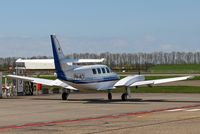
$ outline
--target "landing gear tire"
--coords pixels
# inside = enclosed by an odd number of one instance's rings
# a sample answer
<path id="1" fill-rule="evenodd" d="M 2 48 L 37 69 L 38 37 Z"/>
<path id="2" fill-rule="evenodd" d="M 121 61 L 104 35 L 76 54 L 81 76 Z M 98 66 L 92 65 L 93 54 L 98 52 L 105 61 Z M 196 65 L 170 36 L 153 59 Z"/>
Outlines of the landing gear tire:
<path id="1" fill-rule="evenodd" d="M 122 101 L 127 101 L 127 93 L 123 93 L 121 97 Z"/>
<path id="2" fill-rule="evenodd" d="M 69 93 L 64 92 L 63 94 L 62 92 L 62 100 L 67 100 Z"/>
<path id="3" fill-rule="evenodd" d="M 110 100 L 111 102 L 112 98 L 112 93 L 108 93 L 108 100 Z"/>

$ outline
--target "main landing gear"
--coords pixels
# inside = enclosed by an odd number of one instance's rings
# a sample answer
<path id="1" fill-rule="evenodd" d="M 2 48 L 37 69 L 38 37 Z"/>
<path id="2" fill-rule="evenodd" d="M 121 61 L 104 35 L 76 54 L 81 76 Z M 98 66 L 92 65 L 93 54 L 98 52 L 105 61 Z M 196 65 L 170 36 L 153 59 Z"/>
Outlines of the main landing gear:
<path id="1" fill-rule="evenodd" d="M 66 90 L 68 91 L 63 91 L 62 96 L 62 100 L 67 100 L 70 93 L 70 90 Z"/>
<path id="2" fill-rule="evenodd" d="M 108 100 L 111 101 L 112 99 L 112 94 L 109 90 L 108 92 Z"/>
<path id="3" fill-rule="evenodd" d="M 123 101 L 127 101 L 128 98 L 131 98 L 131 92 L 129 87 L 125 87 L 125 91 L 121 96 L 121 100 Z M 112 95 L 111 90 L 108 90 L 108 100 L 111 101 L 112 99 Z"/>
<path id="4" fill-rule="evenodd" d="M 131 92 L 129 87 L 125 87 L 125 94 L 124 92 L 121 96 L 122 101 L 127 101 L 128 98 L 131 98 Z"/>
<path id="5" fill-rule="evenodd" d="M 123 101 L 127 101 L 127 100 L 128 96 L 127 98 L 128 94 L 127 93 L 123 93 L 121 96 L 121 100 Z"/>

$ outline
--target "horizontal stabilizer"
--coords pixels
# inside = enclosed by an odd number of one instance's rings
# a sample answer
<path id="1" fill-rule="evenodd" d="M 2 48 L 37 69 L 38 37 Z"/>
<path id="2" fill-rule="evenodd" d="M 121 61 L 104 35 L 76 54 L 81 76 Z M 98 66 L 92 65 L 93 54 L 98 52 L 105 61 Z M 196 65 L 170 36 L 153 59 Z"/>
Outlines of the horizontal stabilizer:
<path id="1" fill-rule="evenodd" d="M 64 62 L 69 63 L 76 63 L 74 64 L 83 63 L 100 63 L 104 62 L 105 59 L 103 58 L 101 59 L 65 59 Z"/>

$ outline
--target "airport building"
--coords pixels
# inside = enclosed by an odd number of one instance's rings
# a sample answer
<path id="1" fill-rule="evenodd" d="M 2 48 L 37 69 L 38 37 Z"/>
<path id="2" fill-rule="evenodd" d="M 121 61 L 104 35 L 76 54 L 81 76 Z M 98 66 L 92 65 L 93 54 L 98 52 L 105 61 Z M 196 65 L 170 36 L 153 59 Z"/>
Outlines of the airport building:
<path id="1" fill-rule="evenodd" d="M 54 64 L 54 60 L 52 59 L 18 59 L 17 61 L 16 59 L 16 64 L 15 71 L 16 69 L 16 74 L 20 75 L 24 75 L 29 74 L 29 75 L 33 73 L 45 74 L 54 72 L 55 68 Z"/>
<path id="2" fill-rule="evenodd" d="M 43 75 L 54 75 L 55 71 L 54 60 L 52 59 L 19 59 L 15 61 L 17 62 L 16 63 L 15 72 L 13 72 L 17 75 L 26 76 L 38 75 L 36 76 Z M 16 89 L 17 95 L 33 95 L 33 93 L 36 89 L 41 90 L 42 86 L 41 84 L 36 84 L 36 86 L 31 82 L 20 80 L 13 80 L 13 84 Z M 43 93 L 48 92 L 43 90 Z"/>

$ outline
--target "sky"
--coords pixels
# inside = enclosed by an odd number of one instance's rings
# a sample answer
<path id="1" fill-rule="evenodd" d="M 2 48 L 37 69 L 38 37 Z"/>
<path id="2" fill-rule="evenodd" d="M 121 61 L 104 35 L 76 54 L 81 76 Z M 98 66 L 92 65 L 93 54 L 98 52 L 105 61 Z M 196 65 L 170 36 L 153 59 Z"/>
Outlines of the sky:
<path id="1" fill-rule="evenodd" d="M 193 52 L 200 51 L 200 0 L 0 0 L 0 57 L 10 57 L 14 56 L 19 57 L 44 56 L 52 56 L 52 52 L 49 34 L 56 34 L 65 54 L 80 53 L 99 53 L 103 52 L 120 53 L 155 52 L 162 51 L 167 52 L 176 51 Z"/>

